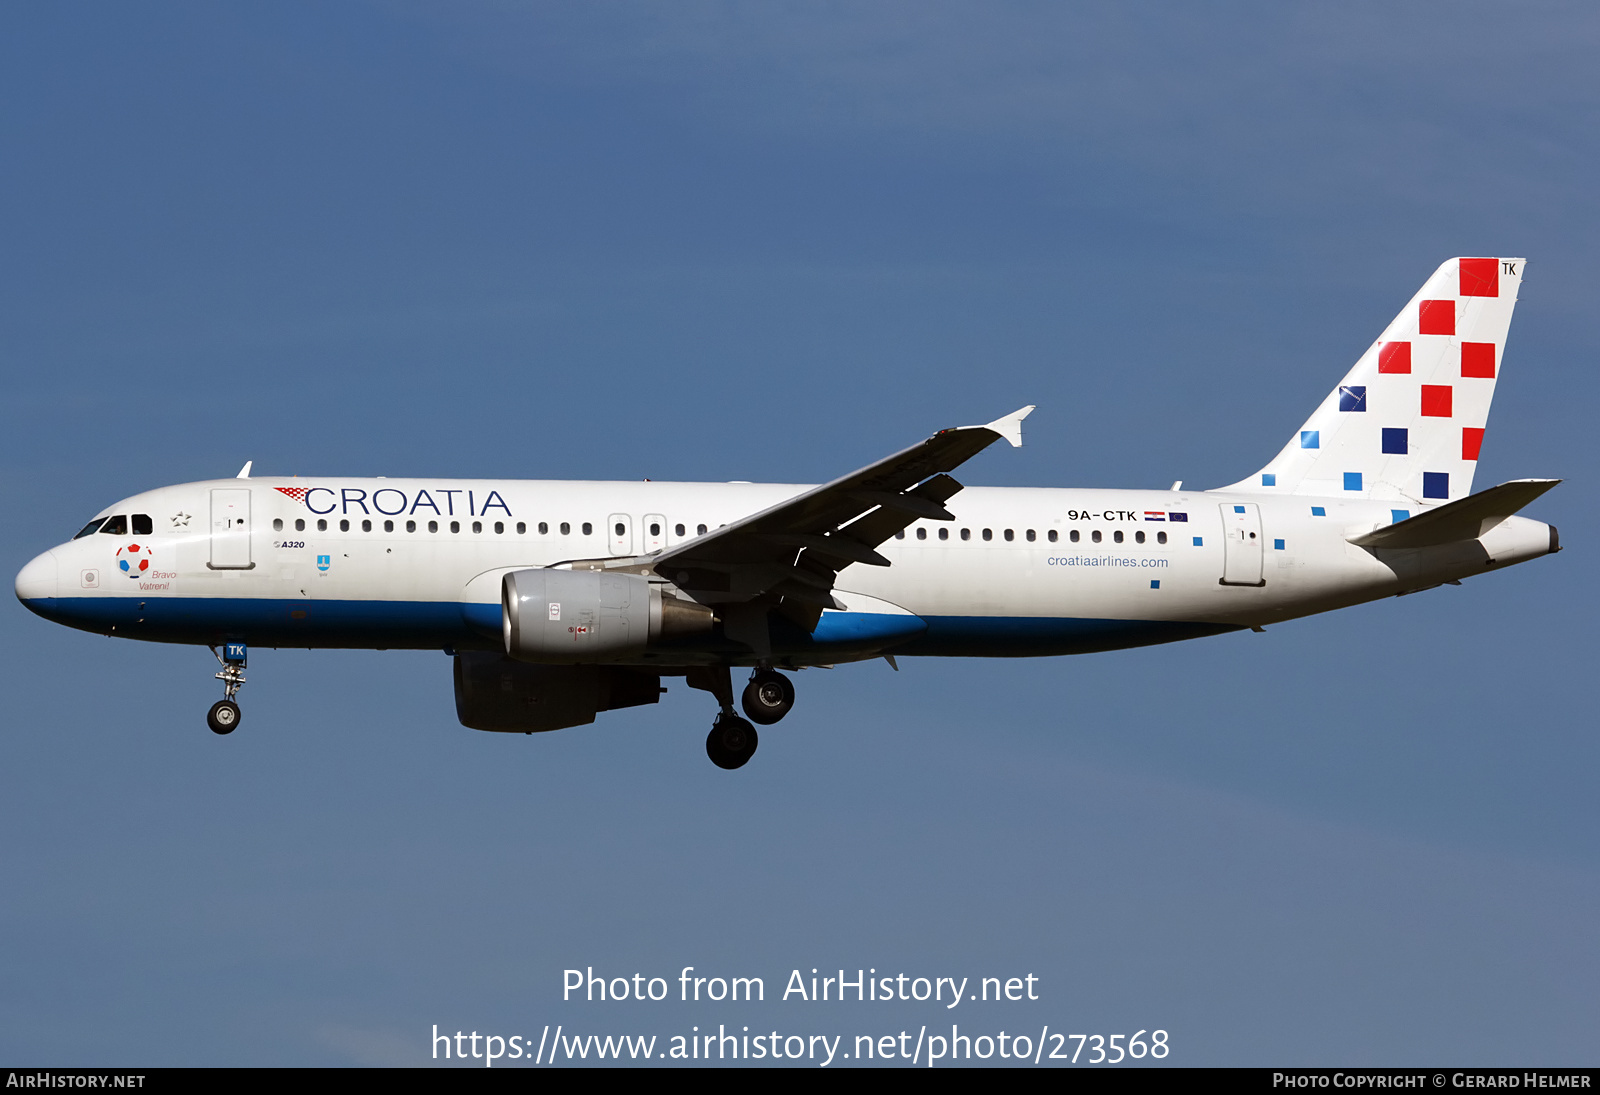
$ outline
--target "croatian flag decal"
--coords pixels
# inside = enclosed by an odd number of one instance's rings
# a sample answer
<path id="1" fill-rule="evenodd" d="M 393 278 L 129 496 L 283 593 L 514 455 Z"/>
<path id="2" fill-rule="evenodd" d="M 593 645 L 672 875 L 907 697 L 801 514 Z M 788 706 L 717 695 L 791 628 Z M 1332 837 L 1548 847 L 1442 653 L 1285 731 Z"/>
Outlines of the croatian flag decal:
<path id="1" fill-rule="evenodd" d="M 1166 521 L 1166 514 L 1162 511 L 1144 511 L 1144 521 Z"/>

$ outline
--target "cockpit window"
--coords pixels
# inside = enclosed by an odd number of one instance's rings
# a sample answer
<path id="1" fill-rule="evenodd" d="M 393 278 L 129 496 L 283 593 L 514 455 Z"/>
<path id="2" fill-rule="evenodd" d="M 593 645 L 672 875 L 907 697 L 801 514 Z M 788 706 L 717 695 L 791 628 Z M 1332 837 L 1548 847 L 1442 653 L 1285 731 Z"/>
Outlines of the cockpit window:
<path id="1" fill-rule="evenodd" d="M 133 535 L 151 535 L 153 531 L 153 523 L 151 517 L 146 514 L 133 514 L 131 523 Z"/>
<path id="2" fill-rule="evenodd" d="M 106 519 L 104 524 L 99 528 L 100 533 L 121 536 L 127 535 L 127 515 L 116 515 Z"/>
<path id="3" fill-rule="evenodd" d="M 73 537 L 73 539 L 83 538 L 95 532 L 107 518 L 96 518 L 85 526 L 82 530 Z"/>

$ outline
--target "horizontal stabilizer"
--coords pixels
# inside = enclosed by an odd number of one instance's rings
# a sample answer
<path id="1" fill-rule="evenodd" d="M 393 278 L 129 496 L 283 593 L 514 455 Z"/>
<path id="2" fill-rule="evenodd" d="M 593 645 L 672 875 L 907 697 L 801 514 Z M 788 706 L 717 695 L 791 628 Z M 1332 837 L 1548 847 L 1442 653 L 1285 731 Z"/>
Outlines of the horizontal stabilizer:
<path id="1" fill-rule="evenodd" d="M 1397 549 L 1425 547 L 1478 538 L 1561 482 L 1557 479 L 1529 479 L 1507 482 L 1396 523 L 1350 539 L 1351 543 L 1364 547 Z"/>

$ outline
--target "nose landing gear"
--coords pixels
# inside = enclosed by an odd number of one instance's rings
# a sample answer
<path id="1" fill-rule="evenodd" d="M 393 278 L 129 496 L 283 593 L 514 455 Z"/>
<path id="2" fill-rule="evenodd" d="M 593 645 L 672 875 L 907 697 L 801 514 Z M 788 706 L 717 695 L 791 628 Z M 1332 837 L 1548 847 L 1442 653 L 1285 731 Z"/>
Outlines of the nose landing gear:
<path id="1" fill-rule="evenodd" d="M 225 735 L 231 733 L 242 717 L 241 709 L 236 702 L 228 699 L 217 701 L 210 709 L 207 715 L 207 725 L 217 735 Z"/>
<path id="2" fill-rule="evenodd" d="M 234 699 L 239 689 L 246 681 L 243 671 L 247 660 L 247 649 L 244 643 L 226 643 L 222 654 L 214 646 L 210 649 L 222 666 L 222 670 L 214 675 L 216 679 L 223 681 L 226 697 L 212 706 L 207 715 L 207 725 L 215 734 L 224 735 L 231 733 L 238 725 L 242 718 L 241 709 Z"/>

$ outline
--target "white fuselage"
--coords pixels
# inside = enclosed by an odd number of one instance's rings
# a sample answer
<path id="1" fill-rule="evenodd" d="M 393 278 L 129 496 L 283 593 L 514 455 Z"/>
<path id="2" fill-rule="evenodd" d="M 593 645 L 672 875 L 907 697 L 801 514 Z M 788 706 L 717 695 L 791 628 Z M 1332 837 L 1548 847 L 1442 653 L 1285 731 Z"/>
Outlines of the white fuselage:
<path id="1" fill-rule="evenodd" d="M 507 572 L 580 560 L 649 556 L 808 490 L 801 484 L 255 478 L 198 482 L 138 494 L 102 512 L 128 521 L 122 532 L 94 532 L 60 545 L 35 560 L 17 577 L 17 595 L 40 615 L 86 630 L 163 641 L 213 644 L 230 638 L 273 646 L 498 647 L 501 580 Z M 927 623 L 926 631 L 872 654 L 1052 654 L 1137 645 L 1260 625 L 1456 580 L 1545 554 L 1554 548 L 1551 526 L 1516 516 L 1472 541 L 1405 551 L 1366 550 L 1347 541 L 1420 511 L 1373 500 L 1210 492 L 971 487 L 949 500 L 954 522 L 921 520 L 878 548 L 891 566 L 851 565 L 839 574 L 835 591 L 844 608 L 823 615 L 907 613 Z M 790 664 L 844 660 L 823 646 L 791 653 Z"/>

